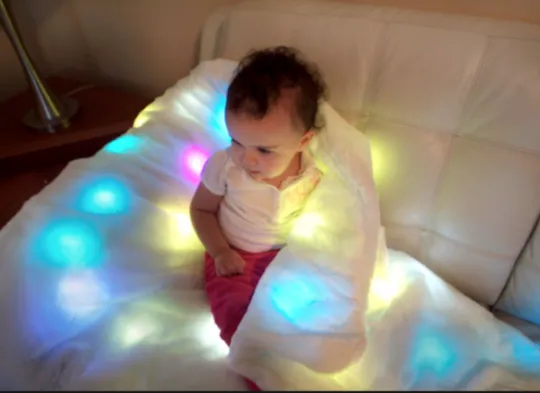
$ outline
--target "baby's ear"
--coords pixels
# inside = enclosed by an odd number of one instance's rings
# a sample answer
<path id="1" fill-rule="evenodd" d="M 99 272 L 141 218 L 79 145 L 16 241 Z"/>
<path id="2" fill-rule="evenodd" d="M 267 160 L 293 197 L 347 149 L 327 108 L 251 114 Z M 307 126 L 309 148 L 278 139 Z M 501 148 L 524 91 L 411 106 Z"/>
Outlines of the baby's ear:
<path id="1" fill-rule="evenodd" d="M 307 131 L 303 136 L 300 141 L 300 146 L 301 150 L 303 150 L 308 146 L 312 139 L 315 135 L 315 132 L 311 130 L 309 131 Z"/>

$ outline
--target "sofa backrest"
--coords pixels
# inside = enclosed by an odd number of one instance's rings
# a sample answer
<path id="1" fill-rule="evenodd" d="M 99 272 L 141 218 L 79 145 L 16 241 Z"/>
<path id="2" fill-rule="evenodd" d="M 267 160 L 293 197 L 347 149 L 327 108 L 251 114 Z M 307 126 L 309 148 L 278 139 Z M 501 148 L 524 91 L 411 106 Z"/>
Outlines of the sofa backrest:
<path id="1" fill-rule="evenodd" d="M 317 62 L 326 78 L 331 90 L 331 103 L 338 112 L 370 137 L 382 214 L 389 246 L 406 252 L 419 259 L 444 279 L 480 303 L 492 305 L 500 295 L 517 259 L 531 232 L 540 208 L 540 26 L 480 18 L 323 1 L 266 0 L 249 2 L 223 9 L 213 14 L 206 23 L 202 36 L 200 59 L 204 60 L 221 57 L 238 60 L 251 49 L 277 45 L 295 45 L 311 60 Z"/>

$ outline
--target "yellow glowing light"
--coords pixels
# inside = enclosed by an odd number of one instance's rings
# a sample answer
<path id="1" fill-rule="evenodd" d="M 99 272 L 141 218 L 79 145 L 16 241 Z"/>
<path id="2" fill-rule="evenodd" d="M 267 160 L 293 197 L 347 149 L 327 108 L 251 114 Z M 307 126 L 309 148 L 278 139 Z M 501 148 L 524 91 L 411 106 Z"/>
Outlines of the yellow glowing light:
<path id="1" fill-rule="evenodd" d="M 369 304 L 368 308 L 369 312 L 374 312 L 383 310 L 388 308 L 394 299 L 395 299 L 403 293 L 408 283 L 399 275 L 394 272 L 391 274 L 377 275 L 372 278 L 369 297 Z"/>
<path id="2" fill-rule="evenodd" d="M 154 112 L 158 112 L 163 109 L 163 107 L 155 102 L 153 102 L 147 106 L 140 112 L 139 113 L 135 119 L 133 125 L 134 128 L 138 128 L 143 126 L 151 119 L 152 115 Z"/>
<path id="3" fill-rule="evenodd" d="M 333 390 L 349 390 L 360 391 L 369 390 L 370 387 L 375 376 L 369 372 L 370 366 L 366 367 L 366 363 L 364 359 L 361 359 L 353 363 L 343 370 L 330 376 L 337 385 L 333 387 Z"/>
<path id="4" fill-rule="evenodd" d="M 163 233 L 160 237 L 162 239 L 163 245 L 167 250 L 175 252 L 180 251 L 192 251 L 202 249 L 202 245 L 192 225 L 188 207 L 183 207 L 163 206 L 162 208 L 167 215 L 162 227 Z"/>
<path id="5" fill-rule="evenodd" d="M 301 215 L 295 222 L 291 233 L 293 236 L 308 239 L 312 237 L 317 229 L 323 225 L 324 221 L 321 215 L 313 212 L 309 212 Z"/>
<path id="6" fill-rule="evenodd" d="M 378 277 L 374 278 L 371 284 L 371 293 L 379 299 L 387 303 L 388 303 L 396 297 L 399 292 L 399 288 L 391 284 L 388 280 L 384 280 Z"/>
<path id="7" fill-rule="evenodd" d="M 389 163 L 389 154 L 385 150 L 382 142 L 376 138 L 372 138 L 370 142 L 371 147 L 371 151 L 373 174 L 374 180 L 377 185 L 378 186 L 382 185 L 389 175 L 388 172 L 391 166 Z"/>
<path id="8" fill-rule="evenodd" d="M 138 115 L 134 121 L 133 126 L 135 128 L 139 128 L 145 125 L 150 119 L 150 115 L 145 113 L 142 113 Z"/>
<path id="9" fill-rule="evenodd" d="M 315 164 L 318 169 L 324 174 L 328 173 L 329 170 L 327 165 L 320 159 L 319 158 L 315 158 Z"/>
<path id="10" fill-rule="evenodd" d="M 406 289 L 408 283 L 403 277 L 406 275 L 398 269 L 388 273 L 376 273 L 372 279 L 371 284 L 368 303 L 368 319 L 370 314 L 377 313 L 388 309 L 392 302 L 402 294 Z M 334 381 L 341 387 L 355 386 L 357 390 L 363 390 L 368 389 L 369 383 L 373 376 L 364 373 L 363 358 L 353 363 L 343 370 L 331 375 Z"/>
<path id="11" fill-rule="evenodd" d="M 159 325 L 156 320 L 147 315 L 141 314 L 143 315 L 136 315 L 124 316 L 117 321 L 114 331 L 115 341 L 119 343 L 123 349 L 139 345 L 144 342 L 150 342 L 150 340 L 158 338 L 161 330 Z"/>

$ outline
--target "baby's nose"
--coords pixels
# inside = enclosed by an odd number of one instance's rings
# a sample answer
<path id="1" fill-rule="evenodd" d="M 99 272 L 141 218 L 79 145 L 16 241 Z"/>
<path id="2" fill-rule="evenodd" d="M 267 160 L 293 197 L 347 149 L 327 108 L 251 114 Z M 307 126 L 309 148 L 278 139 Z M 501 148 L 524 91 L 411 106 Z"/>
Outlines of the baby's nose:
<path id="1" fill-rule="evenodd" d="M 256 166 L 257 162 L 256 158 L 253 154 L 246 152 L 243 157 L 243 165 L 249 168 L 252 168 Z"/>

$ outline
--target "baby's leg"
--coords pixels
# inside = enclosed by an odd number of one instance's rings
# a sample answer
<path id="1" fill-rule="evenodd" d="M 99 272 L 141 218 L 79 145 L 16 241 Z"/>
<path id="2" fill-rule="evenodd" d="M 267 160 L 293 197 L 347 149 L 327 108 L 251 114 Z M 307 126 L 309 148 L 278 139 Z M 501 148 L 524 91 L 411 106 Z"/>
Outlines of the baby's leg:
<path id="1" fill-rule="evenodd" d="M 268 266 L 275 257 L 278 251 L 253 254 L 240 252 L 246 263 L 243 274 L 229 277 L 217 276 L 213 259 L 207 253 L 205 256 L 205 288 L 215 322 L 219 329 L 221 338 L 229 345 L 233 336 L 246 312 L 257 285 L 264 272 Z M 252 381 L 247 380 L 248 386 L 251 390 L 260 390 Z"/>
<path id="2" fill-rule="evenodd" d="M 247 309 L 254 290 L 252 283 L 251 269 L 246 265 L 244 273 L 245 274 L 227 277 L 217 276 L 215 268 L 214 261 L 209 255 L 205 255 L 205 288 L 209 301 L 212 313 L 216 324 L 220 330 L 221 337 L 228 346 L 233 336 Z"/>
<path id="3" fill-rule="evenodd" d="M 238 252 L 246 262 L 243 274 L 234 276 L 227 277 L 217 276 L 213 259 L 207 253 L 205 256 L 205 289 L 207 294 L 214 319 L 221 332 L 221 337 L 229 346 L 233 336 L 245 313 L 248 307 L 256 287 L 265 270 L 274 258 L 278 251 L 258 253 L 252 253 Z"/>

